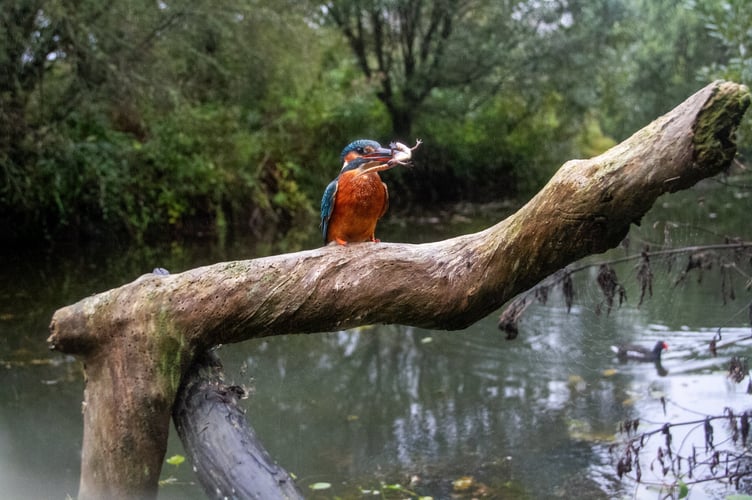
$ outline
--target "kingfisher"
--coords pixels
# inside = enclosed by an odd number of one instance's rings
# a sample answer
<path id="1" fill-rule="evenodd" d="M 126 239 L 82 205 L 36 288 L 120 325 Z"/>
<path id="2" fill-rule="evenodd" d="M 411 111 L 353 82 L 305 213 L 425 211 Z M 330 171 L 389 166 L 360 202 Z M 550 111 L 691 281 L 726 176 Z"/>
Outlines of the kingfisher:
<path id="1" fill-rule="evenodd" d="M 342 167 L 338 176 L 326 187 L 321 204 L 321 226 L 324 243 L 328 244 L 333 241 L 341 245 L 349 243 L 370 241 L 379 242 L 375 235 L 376 222 L 386 213 L 389 201 L 387 185 L 382 182 L 378 172 L 392 168 L 401 163 L 393 161 L 394 149 L 384 148 L 375 140 L 361 139 L 353 142 L 344 148 L 340 156 Z"/>

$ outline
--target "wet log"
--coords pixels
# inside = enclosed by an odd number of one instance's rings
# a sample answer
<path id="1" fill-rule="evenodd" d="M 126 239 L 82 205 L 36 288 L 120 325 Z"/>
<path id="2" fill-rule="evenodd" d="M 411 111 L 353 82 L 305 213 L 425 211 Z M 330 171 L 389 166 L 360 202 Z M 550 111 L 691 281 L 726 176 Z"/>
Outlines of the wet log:
<path id="1" fill-rule="evenodd" d="M 734 132 L 751 100 L 747 87 L 720 80 L 705 87 L 678 106 L 599 157 L 566 162 L 543 189 L 515 214 L 483 231 L 429 244 L 368 243 L 329 247 L 251 260 L 220 263 L 171 275 L 147 275 L 118 288 L 91 296 L 54 312 L 48 344 L 59 351 L 79 356 L 85 365 L 84 430 L 79 498 L 154 498 L 166 447 L 170 414 L 181 380 L 196 354 L 213 346 L 266 336 L 330 331 L 369 324 L 394 323 L 446 330 L 462 328 L 482 318 L 551 273 L 580 258 L 616 246 L 662 194 L 686 188 L 727 168 L 735 154 Z"/>
<path id="2" fill-rule="evenodd" d="M 266 500 L 303 498 L 289 474 L 273 460 L 249 425 L 243 409 L 238 403 L 245 393 L 243 388 L 225 384 L 221 360 L 212 352 L 199 353 L 185 375 L 173 408 L 173 418 L 177 430 L 201 485 L 209 498 L 221 499 L 232 498 Z"/>

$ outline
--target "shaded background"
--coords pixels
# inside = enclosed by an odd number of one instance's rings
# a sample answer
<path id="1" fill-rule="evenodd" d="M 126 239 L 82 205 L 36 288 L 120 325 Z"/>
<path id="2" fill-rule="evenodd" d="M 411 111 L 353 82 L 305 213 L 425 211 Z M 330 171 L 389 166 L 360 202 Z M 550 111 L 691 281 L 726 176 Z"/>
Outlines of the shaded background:
<path id="1" fill-rule="evenodd" d="M 0 21 L 5 37 L 0 47 L 0 235 L 10 248 L 86 243 L 118 236 L 138 243 L 207 236 L 216 239 L 251 234 L 263 240 L 305 241 L 300 229 L 315 223 L 322 190 L 340 169 L 338 154 L 349 141 L 362 137 L 413 144 L 417 137 L 425 142 L 416 154 L 416 168 L 390 171 L 394 210 L 413 212 L 445 203 L 498 201 L 535 192 L 565 160 L 596 154 L 619 142 L 717 77 L 749 84 L 752 67 L 749 33 L 752 17 L 743 0 L 686 1 L 612 0 L 564 0 L 538 1 L 444 0 L 436 2 L 338 0 L 328 2 L 230 1 L 218 6 L 209 1 L 130 2 L 121 6 L 57 0 L 9 0 L 0 7 Z M 739 143 L 748 150 L 749 117 Z"/>

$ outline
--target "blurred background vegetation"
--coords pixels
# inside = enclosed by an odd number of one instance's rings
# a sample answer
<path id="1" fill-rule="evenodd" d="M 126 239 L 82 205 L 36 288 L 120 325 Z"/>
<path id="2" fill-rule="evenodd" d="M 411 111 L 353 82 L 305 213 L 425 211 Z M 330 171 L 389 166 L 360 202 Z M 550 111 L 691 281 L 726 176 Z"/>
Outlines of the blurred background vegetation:
<path id="1" fill-rule="evenodd" d="M 173 0 L 114 2 L 83 0 L 4 0 L 0 6 L 0 232 L 6 248 L 122 237 L 138 242 L 200 236 L 224 238 L 236 231 L 264 234 L 315 225 L 322 188 L 339 172 L 338 154 L 349 141 L 362 137 L 409 143 L 420 137 L 425 143 L 416 154 L 416 168 L 391 170 L 387 183 L 400 208 L 416 210 L 461 200 L 481 202 L 528 195 L 538 189 L 566 159 L 596 155 L 666 112 L 712 79 L 725 78 L 750 85 L 752 81 L 752 11 L 743 0 L 500 0 L 348 0 L 322 1 L 248 0 Z M 741 153 L 750 152 L 750 114 L 740 136 Z"/>

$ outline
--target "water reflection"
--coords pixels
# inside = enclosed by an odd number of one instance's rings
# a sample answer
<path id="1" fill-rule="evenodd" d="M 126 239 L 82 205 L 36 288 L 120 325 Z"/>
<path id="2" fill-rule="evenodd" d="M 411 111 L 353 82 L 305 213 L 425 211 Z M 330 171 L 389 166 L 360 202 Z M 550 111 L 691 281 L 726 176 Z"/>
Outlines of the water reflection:
<path id="1" fill-rule="evenodd" d="M 485 469 L 491 474 L 483 480 L 500 485 L 514 479 L 532 496 L 566 487 L 567 478 L 584 477 L 590 464 L 602 462 L 592 444 L 613 437 L 614 423 L 625 416 L 620 403 L 627 398 L 622 387 L 604 379 L 599 372 L 602 363 L 578 348 L 566 349 L 564 339 L 572 325 L 555 325 L 549 316 L 545 321 L 545 332 L 514 343 L 504 341 L 492 318 L 480 322 L 471 332 L 447 333 L 391 326 L 312 337 L 290 337 L 281 342 L 261 342 L 247 354 L 249 373 L 264 374 L 256 383 L 256 392 L 248 407 L 255 425 L 277 457 L 306 481 L 328 480 L 349 483 L 355 478 L 401 477 L 406 471 L 423 477 L 438 474 L 445 481 L 461 475 L 473 475 Z M 586 381 L 584 390 L 575 390 L 569 380 L 576 373 Z M 259 408 L 274 408 L 278 415 L 261 415 Z"/>

